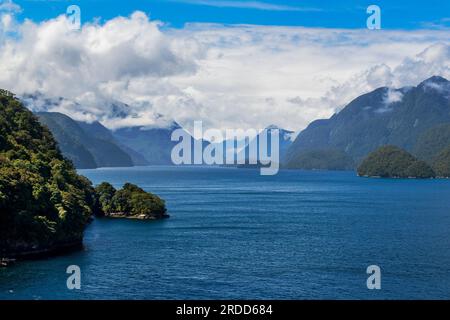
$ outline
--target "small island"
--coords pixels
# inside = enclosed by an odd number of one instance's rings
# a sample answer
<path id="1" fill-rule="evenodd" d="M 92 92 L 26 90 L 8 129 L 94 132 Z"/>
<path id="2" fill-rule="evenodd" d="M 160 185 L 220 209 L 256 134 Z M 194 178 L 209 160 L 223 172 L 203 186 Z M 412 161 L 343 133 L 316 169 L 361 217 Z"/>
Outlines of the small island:
<path id="1" fill-rule="evenodd" d="M 387 145 L 388 146 L 383 146 L 371 153 L 366 158 L 357 169 L 358 175 L 364 177 L 398 178 L 414 178 L 423 179 L 436 177 L 434 170 L 426 162 L 419 160 L 405 150 L 395 146 Z"/>
<path id="2" fill-rule="evenodd" d="M 116 190 L 110 183 L 104 182 L 95 188 L 98 199 L 99 207 L 100 211 L 97 213 L 101 216 L 113 218 L 123 218 L 145 220 L 154 220 L 167 218 L 170 216 L 165 212 L 167 212 L 164 200 L 153 194 L 145 191 L 134 184 L 128 183 L 125 184 L 122 189 Z"/>

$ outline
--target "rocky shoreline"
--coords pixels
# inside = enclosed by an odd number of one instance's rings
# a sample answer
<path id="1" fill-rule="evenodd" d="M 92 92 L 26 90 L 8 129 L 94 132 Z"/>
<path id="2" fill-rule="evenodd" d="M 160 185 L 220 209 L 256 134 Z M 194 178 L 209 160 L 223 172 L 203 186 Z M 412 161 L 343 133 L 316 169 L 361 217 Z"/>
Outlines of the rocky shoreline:
<path id="1" fill-rule="evenodd" d="M 123 219 L 142 220 L 159 220 L 166 219 L 170 217 L 171 216 L 167 214 L 161 215 L 163 216 L 145 215 L 144 214 L 138 215 L 128 215 L 124 213 L 112 213 L 104 216 L 106 217 L 104 218 L 119 219 Z"/>
<path id="2" fill-rule="evenodd" d="M 11 252 L 4 252 L 0 253 L 0 267 L 7 267 L 18 261 L 29 260 L 35 260 L 48 258 L 66 254 L 73 252 L 78 251 L 83 249 L 83 240 L 81 239 L 76 241 L 64 243 L 43 248 L 31 248 L 21 249 Z M 161 216 L 139 215 L 129 215 L 122 213 L 113 213 L 115 214 L 105 215 L 104 218 L 117 219 L 146 220 L 153 221 L 158 220 L 168 219 L 171 215 L 165 214 Z"/>
<path id="3" fill-rule="evenodd" d="M 83 249 L 83 240 L 78 240 L 76 241 L 59 244 L 44 248 L 34 248 L 20 249 L 14 252 L 10 252 L 0 253 L 0 267 L 6 267 L 17 261 L 24 260 L 30 260 L 43 259 L 73 252 L 78 251 Z"/>

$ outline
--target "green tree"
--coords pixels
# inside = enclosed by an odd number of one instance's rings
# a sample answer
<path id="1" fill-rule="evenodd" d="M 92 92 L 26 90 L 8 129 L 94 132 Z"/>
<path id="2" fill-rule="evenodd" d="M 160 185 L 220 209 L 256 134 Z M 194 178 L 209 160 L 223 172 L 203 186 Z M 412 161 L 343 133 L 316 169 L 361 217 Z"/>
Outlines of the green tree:
<path id="1" fill-rule="evenodd" d="M 112 200 L 116 192 L 116 190 L 110 183 L 104 182 L 103 182 L 95 188 L 95 189 L 101 209 L 102 214 L 110 214 L 114 212 L 115 211 L 112 205 Z"/>

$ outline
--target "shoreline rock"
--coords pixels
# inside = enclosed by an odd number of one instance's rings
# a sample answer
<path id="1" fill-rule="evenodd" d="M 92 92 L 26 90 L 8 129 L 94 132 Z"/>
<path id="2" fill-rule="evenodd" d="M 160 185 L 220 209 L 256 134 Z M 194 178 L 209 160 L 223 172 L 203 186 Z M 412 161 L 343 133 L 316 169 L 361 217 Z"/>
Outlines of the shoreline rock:
<path id="1" fill-rule="evenodd" d="M 124 213 L 112 213 L 104 216 L 105 218 L 116 219 L 122 219 L 141 220 L 150 220 L 154 221 L 158 220 L 162 220 L 170 218 L 170 214 L 165 214 L 161 216 L 143 215 L 145 214 L 137 215 L 128 215 Z"/>
<path id="2" fill-rule="evenodd" d="M 78 251 L 83 249 L 83 240 L 77 240 L 77 241 L 55 245 L 50 247 L 43 248 L 27 249 L 19 250 L 14 252 L 10 252 L 0 253 L 0 265 L 6 267 L 12 263 L 19 261 L 30 260 L 35 260 L 48 258 L 66 254 Z"/>

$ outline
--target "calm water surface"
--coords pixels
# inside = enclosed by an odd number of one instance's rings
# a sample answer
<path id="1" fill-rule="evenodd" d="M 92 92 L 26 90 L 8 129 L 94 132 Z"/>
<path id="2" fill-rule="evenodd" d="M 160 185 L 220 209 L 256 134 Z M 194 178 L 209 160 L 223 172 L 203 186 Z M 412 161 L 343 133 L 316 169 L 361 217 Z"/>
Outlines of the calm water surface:
<path id="1" fill-rule="evenodd" d="M 258 170 L 226 168 L 178 167 L 144 167 L 139 168 L 79 170 L 96 184 L 106 180 L 119 187 L 126 182 L 132 182 L 165 198 L 172 218 L 157 222 L 97 219 L 86 230 L 84 251 L 41 261 L 21 262 L 10 268 L 0 270 L 0 299 L 335 299 L 450 298 L 450 180 L 394 180 L 357 178 L 353 172 L 324 172 L 284 171 L 275 176 L 260 176 Z M 369 291 L 366 286 L 366 267 L 374 263 L 382 268 L 382 290 Z M 82 273 L 82 290 L 69 291 L 66 286 L 66 268 L 70 265 L 79 265 Z"/>

